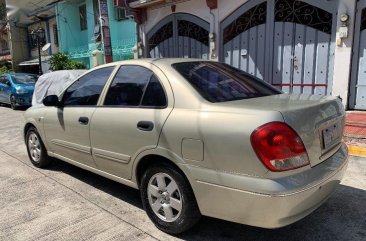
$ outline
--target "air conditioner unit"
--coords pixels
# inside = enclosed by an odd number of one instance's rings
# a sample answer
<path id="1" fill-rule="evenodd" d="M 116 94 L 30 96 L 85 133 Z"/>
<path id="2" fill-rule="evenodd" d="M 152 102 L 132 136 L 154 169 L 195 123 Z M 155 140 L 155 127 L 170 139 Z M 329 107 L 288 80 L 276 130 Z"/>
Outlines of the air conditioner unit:
<path id="1" fill-rule="evenodd" d="M 116 20 L 120 21 L 121 20 L 133 18 L 133 14 L 125 8 L 116 8 Z"/>

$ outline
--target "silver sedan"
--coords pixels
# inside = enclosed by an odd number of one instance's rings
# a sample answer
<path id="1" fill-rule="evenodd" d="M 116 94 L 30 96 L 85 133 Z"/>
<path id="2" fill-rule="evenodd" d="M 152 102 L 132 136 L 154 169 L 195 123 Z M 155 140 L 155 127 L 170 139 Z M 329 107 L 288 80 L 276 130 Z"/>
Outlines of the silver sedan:
<path id="1" fill-rule="evenodd" d="M 151 220 L 159 229 L 172 234 L 184 232 L 198 222 L 201 214 L 244 224 L 267 228 L 277 228 L 296 222 L 318 208 L 333 192 L 340 182 L 347 166 L 348 155 L 346 146 L 342 142 L 345 114 L 341 101 L 334 97 L 307 95 L 285 94 L 268 84 L 232 67 L 221 63 L 189 59 L 148 59 L 119 62 L 101 66 L 85 73 L 65 89 L 59 96 L 51 95 L 44 98 L 43 106 L 31 107 L 25 114 L 24 136 L 30 159 L 35 166 L 42 168 L 50 163 L 50 156 L 140 190 L 143 206 Z"/>

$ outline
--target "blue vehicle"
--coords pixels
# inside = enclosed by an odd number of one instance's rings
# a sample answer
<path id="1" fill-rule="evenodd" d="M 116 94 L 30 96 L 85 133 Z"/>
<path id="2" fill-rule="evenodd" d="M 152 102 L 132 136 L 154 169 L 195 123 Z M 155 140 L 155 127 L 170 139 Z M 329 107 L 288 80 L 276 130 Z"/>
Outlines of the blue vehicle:
<path id="1" fill-rule="evenodd" d="M 24 73 L 10 73 L 8 74 L 4 74 L 0 76 L 0 103 L 10 104 L 12 109 L 16 109 L 22 106 L 26 107 L 31 106 L 35 83 L 39 77 L 37 75 Z"/>

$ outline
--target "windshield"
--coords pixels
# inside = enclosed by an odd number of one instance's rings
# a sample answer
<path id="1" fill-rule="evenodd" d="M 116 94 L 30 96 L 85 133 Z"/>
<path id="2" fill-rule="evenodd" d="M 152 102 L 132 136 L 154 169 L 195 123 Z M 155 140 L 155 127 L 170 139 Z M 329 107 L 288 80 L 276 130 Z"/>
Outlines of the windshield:
<path id="1" fill-rule="evenodd" d="M 172 65 L 200 94 L 202 97 L 211 102 L 222 102 L 246 99 L 281 94 L 282 92 L 267 83 L 252 76 L 238 69 L 232 67 L 226 64 L 213 62 L 198 61 L 196 62 L 187 62 L 177 63 Z"/>
<path id="2" fill-rule="evenodd" d="M 38 78 L 38 76 L 33 74 L 12 74 L 11 76 L 15 84 L 19 84 L 26 85 L 35 84 Z"/>

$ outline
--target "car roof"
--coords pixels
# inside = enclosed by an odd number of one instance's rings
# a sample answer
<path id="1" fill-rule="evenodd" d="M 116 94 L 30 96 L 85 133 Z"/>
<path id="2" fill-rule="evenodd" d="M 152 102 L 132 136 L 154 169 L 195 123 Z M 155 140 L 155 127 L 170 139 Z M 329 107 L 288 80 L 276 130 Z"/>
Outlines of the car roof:
<path id="1" fill-rule="evenodd" d="M 130 64 L 140 64 L 147 63 L 154 64 L 158 66 L 171 66 L 172 64 L 186 62 L 205 61 L 210 61 L 208 60 L 199 59 L 189 58 L 143 58 L 145 59 L 128 60 L 120 61 L 102 65 L 97 67 L 97 68 L 101 68 L 109 66 L 123 65 Z"/>

